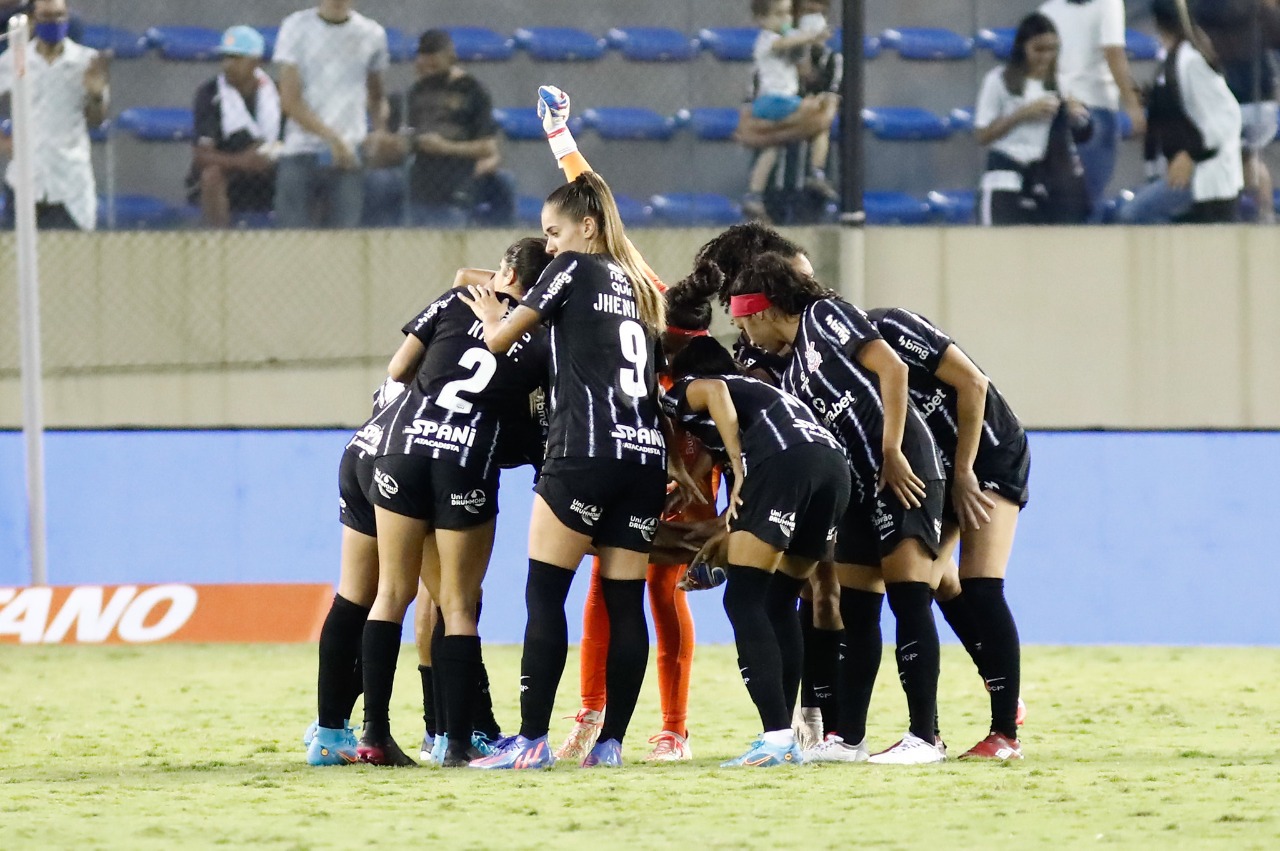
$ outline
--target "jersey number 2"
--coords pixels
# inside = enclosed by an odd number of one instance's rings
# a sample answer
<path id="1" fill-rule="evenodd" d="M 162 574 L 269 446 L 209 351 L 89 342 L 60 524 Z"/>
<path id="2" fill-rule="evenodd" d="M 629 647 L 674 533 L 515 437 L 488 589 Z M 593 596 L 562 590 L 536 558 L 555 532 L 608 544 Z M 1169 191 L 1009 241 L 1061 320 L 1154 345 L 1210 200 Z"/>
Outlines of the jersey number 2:
<path id="1" fill-rule="evenodd" d="M 460 397 L 460 393 L 476 394 L 482 392 L 487 386 L 496 372 L 497 362 L 495 356 L 485 348 L 470 348 L 459 359 L 459 366 L 466 369 L 474 369 L 475 373 L 468 377 L 450 382 L 445 385 L 436 401 L 439 406 L 459 414 L 470 414 L 474 406 L 472 402 Z"/>
<path id="2" fill-rule="evenodd" d="M 621 350 L 624 359 L 632 366 L 620 370 L 620 388 L 625 395 L 635 398 L 645 397 L 649 391 L 645 382 L 646 367 L 648 358 L 647 341 L 642 326 L 631 320 L 624 320 L 619 327 Z"/>

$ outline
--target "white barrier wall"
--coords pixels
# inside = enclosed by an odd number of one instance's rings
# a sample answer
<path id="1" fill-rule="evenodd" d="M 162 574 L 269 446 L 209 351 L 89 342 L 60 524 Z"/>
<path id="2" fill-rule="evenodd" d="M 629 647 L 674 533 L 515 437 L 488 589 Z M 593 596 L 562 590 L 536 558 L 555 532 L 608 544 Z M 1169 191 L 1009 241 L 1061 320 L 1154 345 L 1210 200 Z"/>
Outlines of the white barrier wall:
<path id="1" fill-rule="evenodd" d="M 447 285 L 459 265 L 493 266 L 518 231 L 371 231 L 343 233 L 304 232 L 43 234 L 40 246 L 44 316 L 47 421 L 54 427 L 158 426 L 174 427 L 351 425 L 361 421 L 404 322 Z M 800 229 L 789 234 L 810 249 L 819 277 L 840 287 L 863 306 L 901 305 L 923 312 L 952 334 L 993 377 L 1028 426 L 1146 428 L 1225 427 L 1280 428 L 1280 245 L 1275 230 L 1249 227 L 1113 228 L 1059 229 L 887 228 L 852 236 L 835 229 Z M 12 237 L 0 238 L 0 428 L 21 424 Z M 677 281 L 710 231 L 638 230 L 632 237 L 665 280 Z"/>

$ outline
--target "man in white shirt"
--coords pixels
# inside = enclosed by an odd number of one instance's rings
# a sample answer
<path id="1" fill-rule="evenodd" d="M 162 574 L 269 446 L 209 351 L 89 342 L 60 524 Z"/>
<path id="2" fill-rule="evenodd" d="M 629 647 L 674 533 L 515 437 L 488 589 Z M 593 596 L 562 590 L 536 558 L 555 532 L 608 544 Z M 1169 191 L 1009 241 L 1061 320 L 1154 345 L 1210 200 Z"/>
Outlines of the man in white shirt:
<path id="1" fill-rule="evenodd" d="M 316 225 L 349 228 L 359 224 L 363 201 L 361 153 L 371 125 L 376 134 L 385 131 L 388 113 L 382 76 L 390 61 L 385 30 L 381 25 L 353 10 L 354 0 L 322 0 L 318 7 L 294 13 L 282 22 L 273 58 L 281 66 L 279 87 L 282 110 L 288 118 L 276 183 L 276 216 L 281 227 L 301 228 Z M 325 217 L 312 216 L 312 201 L 324 194 Z"/>
<path id="2" fill-rule="evenodd" d="M 90 230 L 96 227 L 97 202 L 91 158 L 90 128 L 99 126 L 106 117 L 108 86 L 108 57 L 67 38 L 70 21 L 66 0 L 36 0 L 32 11 L 33 37 L 28 45 L 27 60 L 32 96 L 32 137 L 35 149 L 33 158 L 37 227 Z M 13 50 L 0 57 L 0 96 L 12 92 L 15 72 Z M 14 202 L 12 165 L 6 173 L 6 224 L 12 227 Z M 12 141 L 5 136 L 4 152 L 11 157 Z"/>

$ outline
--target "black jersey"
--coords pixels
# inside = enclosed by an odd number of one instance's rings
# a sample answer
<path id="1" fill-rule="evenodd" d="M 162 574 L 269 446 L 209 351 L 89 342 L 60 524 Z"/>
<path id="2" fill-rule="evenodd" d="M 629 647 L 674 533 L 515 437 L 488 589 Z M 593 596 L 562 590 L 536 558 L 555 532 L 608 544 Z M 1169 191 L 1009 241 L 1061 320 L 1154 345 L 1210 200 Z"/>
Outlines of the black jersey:
<path id="1" fill-rule="evenodd" d="M 605 458 L 666 466 L 665 443 L 660 425 L 655 378 L 656 340 L 641 322 L 632 287 L 622 267 L 605 255 L 568 252 L 557 255 L 522 303 L 538 312 L 550 330 L 551 362 L 550 417 L 547 458 Z"/>
<path id="2" fill-rule="evenodd" d="M 863 346 L 882 337 L 862 310 L 838 299 L 822 299 L 807 307 L 802 315 L 789 364 L 782 376 L 781 387 L 806 403 L 845 446 L 854 476 L 855 495 L 862 501 L 874 496 L 882 461 L 884 414 L 877 374 L 859 364 L 856 355 Z M 922 480 L 942 480 L 945 476 L 933 437 L 919 411 L 908 401 L 902 449 L 915 474 Z"/>
<path id="3" fill-rule="evenodd" d="M 744 332 L 740 335 L 733 348 L 733 355 L 736 361 L 748 372 L 758 372 L 766 375 L 771 382 L 776 385 L 780 383 L 781 375 L 786 368 L 788 361 L 786 356 L 774 354 L 752 344 Z"/>
<path id="4" fill-rule="evenodd" d="M 946 350 L 954 341 L 924 317 L 901 308 L 886 308 L 869 311 L 868 316 L 886 341 L 908 366 L 910 393 L 936 440 L 949 472 L 953 468 L 958 436 L 957 389 L 938 379 L 935 374 Z M 1026 436 L 1017 418 L 994 384 L 989 382 L 978 455 L 1007 452 L 1020 452 Z"/>
<path id="5" fill-rule="evenodd" d="M 393 406 L 390 423 L 386 423 L 378 455 L 409 454 L 449 460 L 487 475 L 491 469 L 518 455 L 517 447 L 529 441 L 525 432 L 536 428 L 529 410 L 530 394 L 545 381 L 547 365 L 547 340 L 541 328 L 523 336 L 504 353 L 492 354 L 484 342 L 482 324 L 459 294 L 466 291 L 458 287 L 445 293 L 402 329 L 418 338 L 427 349 L 406 394 Z M 513 308 L 517 301 L 500 293 L 499 298 Z"/>
<path id="6" fill-rule="evenodd" d="M 361 459 L 376 457 L 382 442 L 386 424 L 391 418 L 390 413 L 393 403 L 405 393 L 407 387 L 402 383 L 387 377 L 373 395 L 373 404 L 370 418 L 358 429 L 348 442 L 346 448 L 356 451 Z"/>
<path id="7" fill-rule="evenodd" d="M 725 375 L 710 377 L 725 383 L 738 416 L 741 452 L 744 468 L 748 473 L 752 466 L 793 446 L 815 443 L 841 450 L 840 444 L 804 404 L 793 396 L 767 383 L 748 376 Z M 686 395 L 690 383 L 697 377 L 688 377 L 676 383 L 663 399 L 665 409 L 682 427 L 698 438 L 722 466 L 727 469 L 728 459 L 723 442 L 713 420 L 707 413 L 691 411 L 687 404 Z"/>

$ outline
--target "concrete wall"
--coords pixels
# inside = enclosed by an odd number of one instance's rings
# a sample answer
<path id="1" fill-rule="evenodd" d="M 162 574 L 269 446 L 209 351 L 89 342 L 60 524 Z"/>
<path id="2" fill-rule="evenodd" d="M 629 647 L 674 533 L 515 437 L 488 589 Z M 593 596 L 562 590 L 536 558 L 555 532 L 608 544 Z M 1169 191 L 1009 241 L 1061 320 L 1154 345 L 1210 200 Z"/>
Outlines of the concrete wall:
<path id="1" fill-rule="evenodd" d="M 450 283 L 454 267 L 494 264 L 516 232 L 376 231 L 343 233 L 207 233 L 47 234 L 41 237 L 47 418 L 51 427 L 348 425 L 361 422 L 402 323 Z M 1268 228 L 1181 228 L 1138 229 L 873 229 L 850 236 L 843 262 L 840 230 L 800 229 L 792 235 L 811 250 L 820 279 L 838 283 L 863 306 L 902 305 L 921 311 L 947 329 L 994 378 L 1026 423 L 1038 427 L 1280 427 L 1280 392 L 1273 365 L 1280 361 L 1280 243 Z M 0 238 L 0 428 L 21 422 L 12 237 Z M 634 231 L 636 242 L 664 279 L 677 281 L 710 231 Z"/>

